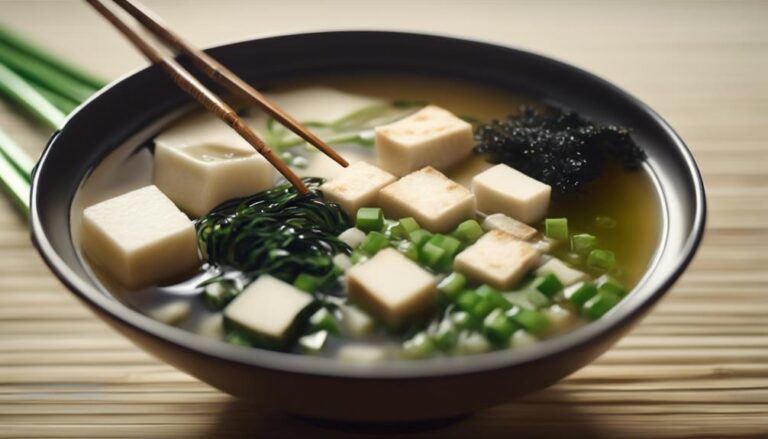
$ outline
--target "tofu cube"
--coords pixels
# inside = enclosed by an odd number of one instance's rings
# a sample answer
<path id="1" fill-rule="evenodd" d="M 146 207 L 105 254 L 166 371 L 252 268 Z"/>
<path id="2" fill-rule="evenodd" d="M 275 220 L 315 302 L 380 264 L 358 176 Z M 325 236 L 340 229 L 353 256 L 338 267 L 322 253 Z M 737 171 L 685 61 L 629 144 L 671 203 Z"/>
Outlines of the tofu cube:
<path id="1" fill-rule="evenodd" d="M 304 292 L 289 284 L 268 275 L 262 275 L 235 298 L 224 310 L 225 323 L 268 342 L 284 343 L 289 337 L 300 315 L 313 301 L 312 295 Z"/>
<path id="2" fill-rule="evenodd" d="M 214 208 L 225 201 L 254 194 L 273 187 L 275 170 L 268 161 L 248 145 L 232 141 L 211 141 L 207 143 L 189 143 L 174 141 L 164 141 L 156 140 L 153 182 L 184 211 L 191 216 L 197 217 L 207 214 Z"/>
<path id="3" fill-rule="evenodd" d="M 377 206 L 378 194 L 381 189 L 396 180 L 393 175 L 365 162 L 360 161 L 345 168 L 334 178 L 319 187 L 325 199 L 338 204 L 353 218 L 360 207 L 372 207 Z"/>
<path id="4" fill-rule="evenodd" d="M 440 233 L 450 231 L 464 220 L 475 216 L 475 196 L 463 186 L 449 179 L 434 168 L 428 166 L 418 171 L 414 172 L 387 186 L 380 191 L 379 198 L 379 204 L 390 218 L 414 217 L 421 226 L 431 231 Z"/>
<path id="5" fill-rule="evenodd" d="M 495 213 L 497 214 L 488 215 L 483 222 L 482 226 L 486 231 L 495 230 L 500 230 L 509 234 L 520 240 L 529 241 L 539 233 L 535 228 L 531 227 L 524 223 L 501 213 Z"/>
<path id="6" fill-rule="evenodd" d="M 346 278 L 348 298 L 378 318 L 393 329 L 401 329 L 407 325 L 421 321 L 430 315 L 435 308 L 437 299 L 436 278 L 431 274 L 393 248 L 387 248 L 377 253 L 373 258 L 348 270 Z"/>
<path id="7" fill-rule="evenodd" d="M 381 168 L 398 176 L 402 176 L 428 165 L 442 171 L 446 170 L 457 164 L 470 155 L 474 145 L 472 129 L 470 124 L 442 108 L 430 105 L 413 114 L 394 123 L 376 128 L 375 137 L 377 164 Z"/>
<path id="8" fill-rule="evenodd" d="M 174 205 L 172 201 L 155 186 L 150 185 L 98 203 L 84 209 L 81 235 L 82 249 L 92 262 L 102 268 L 122 285 L 130 289 L 139 289 L 159 282 L 174 280 L 197 269 L 201 262 L 195 228 L 191 220 Z"/>
<path id="9" fill-rule="evenodd" d="M 560 281 L 566 287 L 582 280 L 586 279 L 586 274 L 570 267 L 557 258 L 552 258 L 538 268 L 535 272 L 536 275 L 542 276 L 551 273 L 555 275 Z"/>
<path id="10" fill-rule="evenodd" d="M 454 261 L 454 269 L 481 283 L 486 283 L 496 288 L 503 290 L 511 288 L 522 279 L 525 274 L 536 265 L 539 255 L 537 251 L 528 243 L 521 241 L 513 236 L 496 229 L 485 234 L 475 243 L 457 255 Z"/>
<path id="11" fill-rule="evenodd" d="M 498 164 L 475 176 L 472 181 L 472 190 L 477 198 L 477 209 L 481 212 L 488 214 L 501 213 L 528 224 L 533 224 L 543 219 L 546 215 L 550 200 L 551 187 L 532 178 L 504 164 Z"/>

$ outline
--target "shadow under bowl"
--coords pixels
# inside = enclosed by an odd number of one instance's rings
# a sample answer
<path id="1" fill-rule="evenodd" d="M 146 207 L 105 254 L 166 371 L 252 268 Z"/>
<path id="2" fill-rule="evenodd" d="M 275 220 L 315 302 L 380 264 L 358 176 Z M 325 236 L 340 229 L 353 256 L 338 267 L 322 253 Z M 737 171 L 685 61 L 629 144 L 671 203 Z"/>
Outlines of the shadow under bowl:
<path id="1" fill-rule="evenodd" d="M 644 104 L 607 82 L 575 67 L 535 54 L 489 44 L 439 36 L 390 32 L 348 31 L 277 36 L 210 48 L 210 54 L 252 83 L 331 72 L 403 72 L 454 77 L 521 92 L 535 98 L 553 100 L 599 120 L 631 127 L 636 142 L 645 148 L 661 194 L 664 227 L 653 264 L 641 282 L 623 302 L 603 318 L 577 330 L 519 351 L 502 351 L 469 357 L 413 362 L 391 362 L 362 366 L 327 359 L 236 347 L 159 323 L 125 306 L 101 288 L 82 265 L 71 236 L 69 222 L 70 206 L 79 184 L 103 157 L 145 126 L 190 102 L 156 66 L 145 68 L 109 85 L 77 110 L 51 139 L 34 173 L 31 207 L 32 239 L 45 261 L 58 278 L 102 319 L 151 354 L 217 388 L 269 408 L 310 417 L 352 421 L 408 421 L 455 417 L 547 387 L 597 358 L 625 334 L 673 284 L 691 260 L 702 238 L 706 213 L 703 183 L 690 151 L 665 121 Z"/>

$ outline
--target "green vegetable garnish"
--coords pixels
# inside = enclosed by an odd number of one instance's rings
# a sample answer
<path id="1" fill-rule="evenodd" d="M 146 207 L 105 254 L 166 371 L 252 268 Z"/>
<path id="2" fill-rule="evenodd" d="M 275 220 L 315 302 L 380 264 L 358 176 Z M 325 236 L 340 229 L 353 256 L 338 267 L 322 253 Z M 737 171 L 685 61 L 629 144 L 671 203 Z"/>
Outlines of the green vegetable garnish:
<path id="1" fill-rule="evenodd" d="M 484 231 L 480 225 L 477 221 L 473 219 L 469 219 L 461 223 L 456 229 L 453 234 L 457 238 L 469 244 L 473 243 L 483 235 Z"/>
<path id="2" fill-rule="evenodd" d="M 571 250 L 576 253 L 581 254 L 586 254 L 595 248 L 595 246 L 597 243 L 597 238 L 593 235 L 583 233 L 571 236 Z"/>
<path id="3" fill-rule="evenodd" d="M 546 218 L 545 221 L 545 235 L 550 238 L 561 241 L 567 241 L 569 237 L 568 227 L 568 223 L 567 218 Z"/>
<path id="4" fill-rule="evenodd" d="M 604 270 L 610 270 L 614 266 L 616 262 L 616 258 L 614 253 L 610 251 L 606 250 L 599 249 L 595 249 L 590 252 L 587 258 L 587 265 L 593 268 Z"/>
<path id="5" fill-rule="evenodd" d="M 356 227 L 361 230 L 366 232 L 375 231 L 382 231 L 384 224 L 384 218 L 382 208 L 364 207 L 358 210 L 356 217 Z"/>
<path id="6" fill-rule="evenodd" d="M 360 245 L 360 249 L 364 252 L 369 255 L 374 255 L 380 250 L 390 245 L 390 241 L 383 233 L 375 231 L 371 231 L 366 237 Z"/>
<path id="7" fill-rule="evenodd" d="M 602 292 L 602 291 L 587 301 L 583 306 L 582 311 L 585 316 L 590 319 L 595 320 L 601 317 L 616 305 L 620 300 L 619 296 L 610 292 Z"/>
<path id="8" fill-rule="evenodd" d="M 212 268 L 222 271 L 239 272 L 244 286 L 262 274 L 268 273 L 291 284 L 301 272 L 318 278 L 318 289 L 336 282 L 336 272 L 332 257 L 338 253 L 350 253 L 351 249 L 336 236 L 350 226 L 349 220 L 340 207 L 333 203 L 323 202 L 316 190 L 324 180 L 317 178 L 305 178 L 304 182 L 310 190 L 310 194 L 300 195 L 289 183 L 245 198 L 231 201 L 223 204 L 207 215 L 198 219 L 196 223 L 199 245 Z M 215 283 L 225 281 L 225 277 L 219 276 L 206 282 L 206 288 Z"/>
<path id="9" fill-rule="evenodd" d="M 461 291 L 463 291 L 467 284 L 467 279 L 465 275 L 457 272 L 453 272 L 442 280 L 437 286 L 438 290 L 451 299 L 455 299 Z"/>
<path id="10" fill-rule="evenodd" d="M 534 281 L 534 288 L 543 294 L 550 298 L 556 294 L 563 289 L 563 285 L 555 274 L 551 273 L 547 273 L 544 277 L 539 278 Z"/>

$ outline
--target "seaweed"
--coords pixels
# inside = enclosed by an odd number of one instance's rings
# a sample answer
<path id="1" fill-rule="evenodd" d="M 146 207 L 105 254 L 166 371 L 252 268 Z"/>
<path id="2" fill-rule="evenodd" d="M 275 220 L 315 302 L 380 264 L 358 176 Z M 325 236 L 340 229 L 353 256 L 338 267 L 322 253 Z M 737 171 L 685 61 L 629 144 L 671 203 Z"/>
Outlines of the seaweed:
<path id="1" fill-rule="evenodd" d="M 506 119 L 480 125 L 475 131 L 476 146 L 474 150 L 475 154 L 485 154 L 489 162 L 507 164 L 533 178 L 551 185 L 555 194 L 561 195 L 579 191 L 600 176 L 606 163 L 610 160 L 617 160 L 626 170 L 638 170 L 647 156 L 633 141 L 627 128 L 614 125 L 604 125 L 586 118 L 573 111 L 547 106 L 542 113 L 530 106 L 523 105 L 518 115 L 511 115 Z"/>
<path id="2" fill-rule="evenodd" d="M 263 274 L 269 274 L 287 282 L 293 282 L 299 274 L 304 273 L 319 278 L 321 287 L 327 287 L 337 279 L 338 274 L 332 259 L 336 253 L 350 253 L 351 249 L 336 236 L 350 226 L 349 218 L 337 204 L 323 201 L 317 189 L 323 183 L 323 179 L 311 177 L 303 179 L 310 192 L 305 195 L 300 194 L 288 183 L 252 196 L 227 202 L 196 221 L 196 226 L 199 246 L 216 275 L 201 285 L 205 287 L 206 300 L 213 308 L 222 308 L 238 294 L 242 288 Z"/>

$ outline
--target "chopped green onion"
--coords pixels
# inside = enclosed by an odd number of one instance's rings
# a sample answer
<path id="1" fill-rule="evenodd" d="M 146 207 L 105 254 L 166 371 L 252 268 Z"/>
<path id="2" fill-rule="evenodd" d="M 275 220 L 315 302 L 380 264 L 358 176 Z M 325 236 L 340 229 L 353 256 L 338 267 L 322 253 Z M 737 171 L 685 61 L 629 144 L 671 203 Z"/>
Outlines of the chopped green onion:
<path id="1" fill-rule="evenodd" d="M 305 273 L 300 273 L 295 279 L 293 285 L 297 288 L 304 291 L 309 293 L 313 293 L 317 288 L 320 282 L 318 277 Z"/>
<path id="2" fill-rule="evenodd" d="M 603 275 L 596 280 L 597 287 L 600 292 L 607 292 L 621 296 L 625 295 L 627 291 L 624 285 L 620 282 L 611 276 L 607 275 Z"/>
<path id="3" fill-rule="evenodd" d="M 575 305 L 580 308 L 589 300 L 595 296 L 598 292 L 597 288 L 592 282 L 580 282 L 568 287 L 564 292 L 566 299 Z"/>
<path id="4" fill-rule="evenodd" d="M 522 290 L 520 291 L 515 291 L 504 294 L 505 299 L 513 305 L 521 308 L 534 310 L 538 308 L 528 297 L 528 292 L 534 292 L 548 302 L 549 300 L 546 296 L 535 290 Z"/>
<path id="5" fill-rule="evenodd" d="M 434 234 L 430 239 L 422 248 L 422 252 L 429 246 L 436 246 L 443 250 L 443 253 L 438 260 L 433 263 L 424 262 L 429 266 L 442 271 L 451 270 L 453 263 L 453 258 L 461 247 L 461 241 L 451 236 L 439 234 Z"/>
<path id="6" fill-rule="evenodd" d="M 366 237 L 361 244 L 360 247 L 361 250 L 370 255 L 374 255 L 380 250 L 390 245 L 390 241 L 383 233 L 375 231 L 371 231 Z"/>
<path id="7" fill-rule="evenodd" d="M 471 322 L 471 316 L 465 311 L 458 311 L 451 314 L 450 317 L 451 321 L 456 328 L 464 329 L 470 326 Z"/>
<path id="8" fill-rule="evenodd" d="M 484 231 L 481 226 L 477 221 L 473 219 L 469 219 L 461 223 L 456 229 L 453 234 L 456 238 L 460 239 L 465 242 L 469 243 L 473 243 L 483 235 Z"/>
<path id="9" fill-rule="evenodd" d="M 552 297 L 556 294 L 563 289 L 563 285 L 558 278 L 554 273 L 547 273 L 544 277 L 538 278 L 533 283 L 534 288 L 540 292 L 548 297 Z"/>
<path id="10" fill-rule="evenodd" d="M 404 239 L 408 237 L 408 233 L 405 228 L 402 227 L 398 221 L 385 220 L 384 230 L 384 234 L 389 238 L 394 239 Z"/>
<path id="11" fill-rule="evenodd" d="M 567 241 L 569 236 L 568 227 L 568 223 L 567 218 L 546 218 L 545 221 L 545 234 L 547 237 L 561 241 Z"/>
<path id="12" fill-rule="evenodd" d="M 339 328 L 337 320 L 331 312 L 327 308 L 323 307 L 318 310 L 309 318 L 310 332 L 321 331 L 326 331 L 337 336 L 339 333 Z"/>
<path id="13" fill-rule="evenodd" d="M 403 356 L 410 359 L 428 358 L 434 354 L 435 348 L 430 338 L 424 332 L 420 332 L 403 343 Z"/>
<path id="14" fill-rule="evenodd" d="M 457 272 L 453 272 L 446 277 L 438 284 L 437 289 L 450 299 L 455 299 L 463 291 L 467 284 L 467 276 Z"/>
<path id="15" fill-rule="evenodd" d="M 350 259 L 353 265 L 354 265 L 365 262 L 369 259 L 369 255 L 364 252 L 363 251 L 358 249 L 351 252 Z"/>
<path id="16" fill-rule="evenodd" d="M 413 243 L 409 241 L 400 241 L 397 246 L 397 250 L 410 259 L 415 262 L 419 262 L 419 254 L 420 256 L 419 248 Z"/>
<path id="17" fill-rule="evenodd" d="M 486 284 L 484 284 L 476 289 L 476 293 L 481 297 L 489 301 L 493 308 L 499 308 L 505 310 L 510 309 L 512 305 L 499 291 L 492 287 Z"/>
<path id="18" fill-rule="evenodd" d="M 518 328 L 517 324 L 511 319 L 500 309 L 496 309 L 485 318 L 483 322 L 483 333 L 489 341 L 497 345 L 507 345 L 511 336 Z"/>
<path id="19" fill-rule="evenodd" d="M 432 234 L 424 229 L 418 229 L 409 233 L 409 237 L 410 241 L 414 243 L 416 246 L 420 247 L 424 245 L 428 241 L 429 241 L 432 236 Z"/>
<path id="20" fill-rule="evenodd" d="M 410 217 L 406 217 L 399 220 L 399 224 L 406 232 L 410 233 L 419 229 L 420 229 L 420 225 L 418 223 L 414 218 Z"/>
<path id="21" fill-rule="evenodd" d="M 377 231 L 381 231 L 384 224 L 384 218 L 382 208 L 364 207 L 359 209 L 358 209 L 356 217 L 356 226 L 357 228 L 366 232 Z"/>
<path id="22" fill-rule="evenodd" d="M 618 295 L 610 292 L 602 292 L 602 291 L 583 304 L 582 312 L 586 317 L 592 320 L 595 320 L 601 317 L 616 305 L 620 299 Z"/>
<path id="23" fill-rule="evenodd" d="M 595 248 L 597 242 L 597 238 L 593 235 L 585 233 L 580 234 L 576 234 L 571 237 L 571 250 L 576 253 L 581 254 L 586 254 Z"/>
<path id="24" fill-rule="evenodd" d="M 433 242 L 429 241 L 421 247 L 420 259 L 422 263 L 430 267 L 435 268 L 443 257 L 446 256 L 446 250 L 438 245 L 434 244 Z"/>
<path id="25" fill-rule="evenodd" d="M 551 301 L 549 297 L 536 289 L 530 289 L 525 291 L 525 295 L 529 302 L 537 308 L 542 308 L 549 305 Z"/>
<path id="26" fill-rule="evenodd" d="M 599 249 L 595 249 L 590 252 L 587 258 L 587 265 L 591 267 L 603 270 L 607 270 L 612 269 L 616 262 L 615 254 L 612 251 Z"/>
<path id="27" fill-rule="evenodd" d="M 471 290 L 464 290 L 458 297 L 456 302 L 459 308 L 469 313 L 473 310 L 477 303 L 482 300 L 480 296 L 475 292 Z"/>
<path id="28" fill-rule="evenodd" d="M 508 311 L 507 315 L 513 319 L 518 324 L 530 332 L 536 334 L 543 332 L 550 326 L 550 321 L 546 315 L 538 311 L 528 310 L 516 307 Z"/>
<path id="29" fill-rule="evenodd" d="M 443 319 L 432 334 L 432 340 L 435 346 L 441 350 L 447 351 L 453 348 L 456 343 L 458 337 L 458 333 L 456 330 L 452 321 L 448 319 Z"/>

